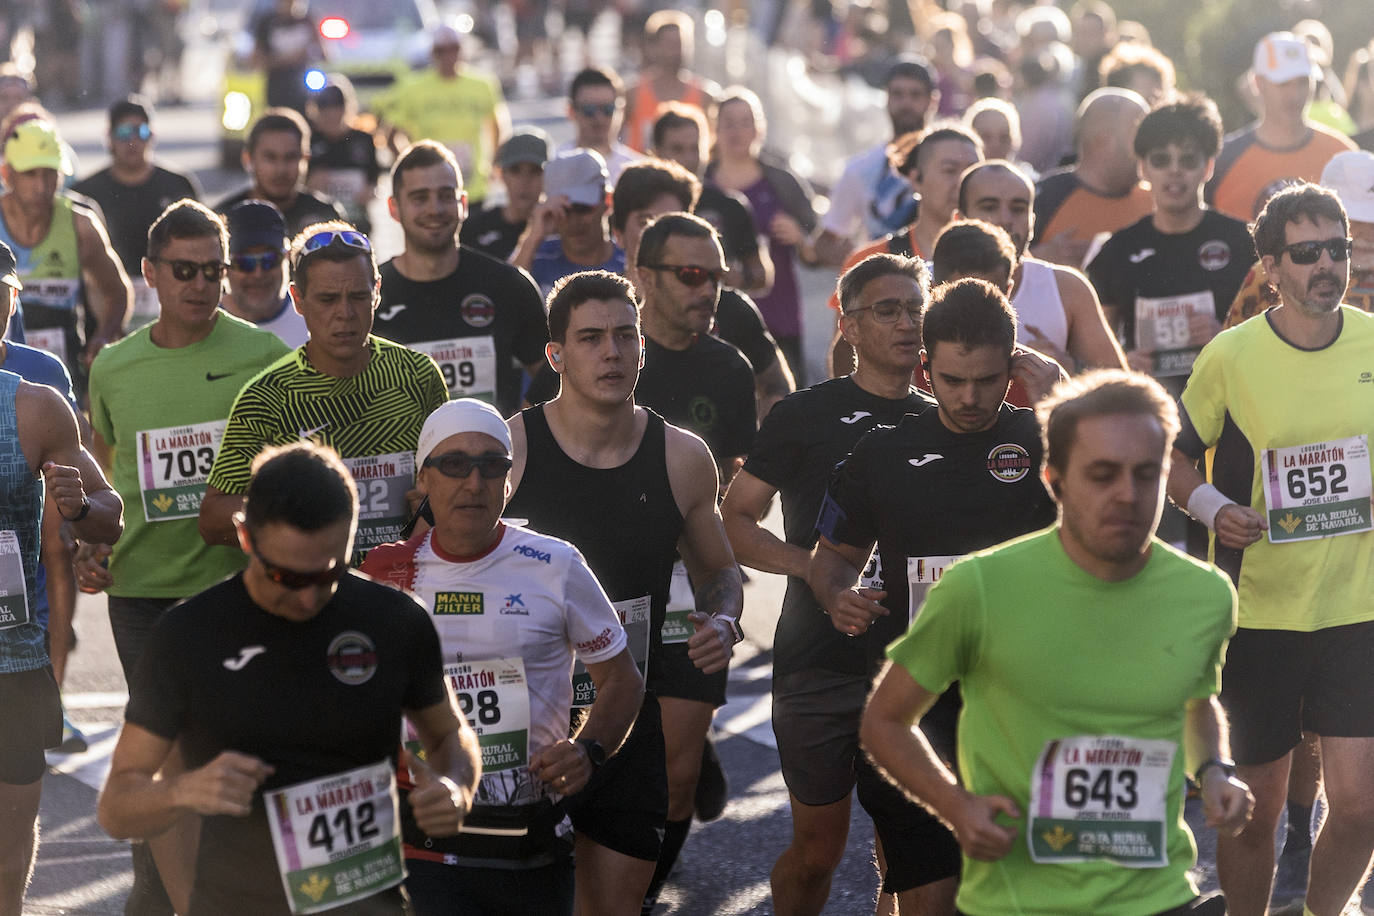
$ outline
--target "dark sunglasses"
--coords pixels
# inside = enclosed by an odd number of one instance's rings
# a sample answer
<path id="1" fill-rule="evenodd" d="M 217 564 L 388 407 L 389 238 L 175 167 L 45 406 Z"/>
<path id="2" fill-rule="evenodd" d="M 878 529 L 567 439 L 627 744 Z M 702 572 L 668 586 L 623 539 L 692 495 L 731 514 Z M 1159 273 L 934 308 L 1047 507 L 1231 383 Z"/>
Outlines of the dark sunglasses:
<path id="1" fill-rule="evenodd" d="M 296 591 L 309 587 L 322 587 L 332 585 L 338 582 L 348 574 L 349 569 L 348 564 L 336 561 L 329 569 L 312 572 L 303 572 L 274 565 L 261 555 L 254 546 L 252 550 L 253 556 L 262 564 L 265 576 L 272 582 L 290 590 Z"/>
<path id="2" fill-rule="evenodd" d="M 198 273 L 203 275 L 206 280 L 212 282 L 219 282 L 223 277 L 228 265 L 218 261 L 199 262 L 177 259 L 172 260 L 157 258 L 155 261 L 169 265 L 172 274 L 175 279 L 182 282 L 191 282 Z"/>
<path id="3" fill-rule="evenodd" d="M 483 479 L 500 479 L 511 469 L 513 462 L 509 456 L 501 455 L 489 455 L 471 456 L 461 452 L 449 452 L 441 455 L 427 457 L 421 467 L 434 467 L 444 476 L 457 479 L 466 479 L 475 467 Z"/>
<path id="4" fill-rule="evenodd" d="M 851 314 L 862 311 L 871 311 L 875 321 L 886 324 L 896 323 L 904 312 L 914 324 L 920 324 L 924 302 L 920 299 L 901 300 L 893 299 L 886 299 L 875 303 L 871 306 L 857 307 L 849 310 L 844 314 Z"/>
<path id="5" fill-rule="evenodd" d="M 684 285 L 690 288 L 695 288 L 709 282 L 718 286 L 722 282 L 723 272 L 709 268 L 693 265 L 646 264 L 641 266 L 651 270 L 671 272 Z"/>
<path id="6" fill-rule="evenodd" d="M 1352 240 L 1348 238 L 1333 238 L 1322 240 L 1300 242 L 1287 245 L 1281 249 L 1281 253 L 1286 252 L 1295 265 L 1311 265 L 1318 261 L 1323 250 L 1329 254 L 1333 262 L 1343 262 L 1349 258 L 1352 248 Z"/>
<path id="7" fill-rule="evenodd" d="M 275 269 L 281 264 L 283 256 L 281 252 L 270 251 L 257 254 L 242 254 L 232 255 L 230 262 L 233 268 L 240 272 L 249 273 L 259 270 L 266 271 L 271 271 Z"/>
<path id="8" fill-rule="evenodd" d="M 113 138 L 117 141 L 127 141 L 135 139 L 147 142 L 151 136 L 151 127 L 145 123 L 139 124 L 123 124 L 116 127 L 112 132 Z"/>
<path id="9" fill-rule="evenodd" d="M 1200 168 L 1206 163 L 1206 159 L 1201 153 L 1193 152 L 1187 152 L 1181 153 L 1176 156 L 1166 151 L 1156 151 L 1146 155 L 1146 160 L 1152 169 L 1165 170 L 1170 168 L 1176 163 L 1179 168 L 1186 171 L 1192 171 Z"/>
<path id="10" fill-rule="evenodd" d="M 576 106 L 576 110 L 584 117 L 589 118 L 593 117 L 599 114 L 606 117 L 610 117 L 614 115 L 618 106 L 614 103 L 607 103 L 605 104 L 580 104 Z"/>
<path id="11" fill-rule="evenodd" d="M 578 203 L 569 203 L 566 208 L 567 212 L 572 215 L 579 216 L 587 216 L 598 210 L 597 206 Z"/>

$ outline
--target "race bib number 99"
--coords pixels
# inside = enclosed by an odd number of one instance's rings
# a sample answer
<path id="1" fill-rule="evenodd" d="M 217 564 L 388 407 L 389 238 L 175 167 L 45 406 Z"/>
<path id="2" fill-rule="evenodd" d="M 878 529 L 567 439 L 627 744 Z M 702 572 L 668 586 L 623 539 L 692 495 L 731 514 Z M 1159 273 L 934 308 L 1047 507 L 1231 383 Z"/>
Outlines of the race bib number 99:
<path id="1" fill-rule="evenodd" d="M 140 431 L 135 438 L 135 444 L 140 493 L 146 522 L 156 522 L 197 517 L 204 494 L 207 479 L 220 446 L 227 421 L 218 420 L 187 426 Z"/>
<path id="2" fill-rule="evenodd" d="M 1027 838 L 1031 859 L 1036 863 L 1059 864 L 1106 860 L 1128 867 L 1150 868 L 1167 866 L 1167 795 L 1177 743 L 1112 736 L 1079 736 L 1047 742 L 1031 775 L 1031 800 Z"/>
<path id="3" fill-rule="evenodd" d="M 490 336 L 409 344 L 411 348 L 430 356 L 438 365 L 451 399 L 472 397 L 491 402 L 495 400 L 497 368 L 497 360 L 494 339 Z"/>
<path id="4" fill-rule="evenodd" d="M 1349 438 L 1286 448 L 1264 450 L 1263 456 L 1264 485 L 1269 525 L 1268 538 L 1272 544 L 1371 531 L 1371 474 L 1367 435 L 1359 435 Z"/>

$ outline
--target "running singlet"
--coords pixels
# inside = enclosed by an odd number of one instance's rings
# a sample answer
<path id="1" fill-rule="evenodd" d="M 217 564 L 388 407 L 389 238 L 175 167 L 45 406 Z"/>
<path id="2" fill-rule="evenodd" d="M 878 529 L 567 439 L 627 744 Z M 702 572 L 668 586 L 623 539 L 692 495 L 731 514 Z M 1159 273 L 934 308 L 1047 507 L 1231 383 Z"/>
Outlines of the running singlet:
<path id="1" fill-rule="evenodd" d="M 521 860 L 541 851 L 514 840 L 559 797 L 528 771 L 529 756 L 566 738 L 573 691 L 570 676 L 574 655 L 584 664 L 608 661 L 626 648 L 626 636 L 605 593 L 575 547 L 564 541 L 526 529 L 500 525 L 496 542 L 478 557 L 460 558 L 447 553 L 429 530 L 405 542 L 381 546 L 370 553 L 361 571 L 411 592 L 428 608 L 441 640 L 445 673 L 481 745 L 483 773 L 472 811 L 457 838 L 426 838 L 404 808 L 407 844 L 455 859 L 448 864 L 482 865 L 484 859 Z M 514 836 L 493 835 L 492 827 L 513 831 Z"/>
<path id="2" fill-rule="evenodd" d="M 451 398 L 474 397 L 492 403 L 506 417 L 519 410 L 523 365 L 542 364 L 548 336 L 545 313 L 539 291 L 527 272 L 462 245 L 457 269 L 445 279 L 421 282 L 404 277 L 392 259 L 381 266 L 381 296 L 374 320 L 374 334 L 431 356 L 439 366 Z"/>
<path id="3" fill-rule="evenodd" d="M 1031 325 L 1046 339 L 1050 341 L 1061 351 L 1066 351 L 1068 344 L 1068 322 L 1053 265 L 1027 255 L 1020 260 L 1020 277 L 1012 291 L 1011 304 L 1017 318 L 1017 341 L 1026 341 L 1035 335 L 1029 329 Z"/>
<path id="4" fill-rule="evenodd" d="M 242 568 L 246 558 L 237 546 L 208 546 L 199 535 L 198 516 L 205 488 L 235 397 L 249 380 L 289 351 L 276 336 L 221 311 L 207 337 L 183 348 L 165 348 L 155 345 L 148 327 L 102 349 L 91 367 L 91 424 L 111 450 L 111 483 L 124 501 L 125 533 L 114 545 L 109 567 L 114 583 L 106 591 L 118 597 L 181 598 L 194 594 Z"/>
<path id="5" fill-rule="evenodd" d="M 0 237 L 13 251 L 17 262 L 16 271 L 23 286 L 22 297 L 26 343 L 57 355 L 74 375 L 79 375 L 79 356 L 84 345 L 84 329 L 80 325 L 83 286 L 74 211 L 77 205 L 68 197 L 59 194 L 54 200 L 51 222 L 46 236 L 33 248 L 18 245 L 0 213 Z"/>
<path id="6" fill-rule="evenodd" d="M 0 674 L 20 673 L 41 668 L 49 663 L 45 630 L 36 620 L 37 604 L 36 584 L 45 483 L 28 464 L 21 447 L 15 401 L 22 378 L 12 372 L 0 370 L 0 596 Z"/>
<path id="7" fill-rule="evenodd" d="M 1287 186 L 1302 181 L 1319 182 L 1324 166 L 1338 153 L 1356 148 L 1351 140 L 1326 127 L 1312 122 L 1309 134 L 1299 146 L 1286 150 L 1276 150 L 1265 147 L 1258 141 L 1254 125 L 1227 136 L 1216 162 L 1213 176 L 1203 191 L 1207 202 L 1226 215 L 1247 222 L 1255 218 L 1273 194 Z"/>
<path id="8" fill-rule="evenodd" d="M 653 128 L 661 104 L 668 100 L 659 100 L 650 79 L 641 79 L 629 91 L 630 112 L 623 129 L 623 135 L 626 145 L 637 153 L 646 154 L 651 149 Z M 697 108 L 705 114 L 712 101 L 695 77 L 689 77 L 685 92 L 675 101 Z"/>
<path id="9" fill-rule="evenodd" d="M 817 531 L 835 543 L 862 547 L 876 542 L 887 596 L 883 602 L 890 614 L 877 619 L 868 634 L 869 660 L 874 667 L 881 660 L 883 647 L 905 632 L 916 616 L 925 592 L 957 558 L 1054 523 L 1057 511 L 1040 478 L 1042 450 L 1039 427 L 1033 411 L 1003 404 L 993 428 L 975 433 L 955 433 L 944 426 L 935 408 L 903 419 L 896 427 L 877 428 L 858 442 L 852 454 L 833 475 L 817 521 Z"/>
<path id="10" fill-rule="evenodd" d="M 231 913 L 284 914 L 339 902 L 345 895 L 383 893 L 403 876 L 393 777 L 403 710 L 424 710 L 449 700 L 443 684 L 439 640 L 425 610 L 396 590 L 351 573 L 320 612 L 306 621 L 285 620 L 256 606 L 238 574 L 169 610 L 157 623 L 133 677 L 126 719 L 169 741 L 178 740 L 190 768 L 201 767 L 228 749 L 258 757 L 275 768 L 255 793 L 248 817 L 206 817 L 201 828 L 190 916 Z M 328 910 L 340 914 L 404 913 L 398 900 L 385 908 L 375 895 L 362 903 Z"/>
<path id="11" fill-rule="evenodd" d="M 207 485 L 225 493 L 246 493 L 253 460 L 265 447 L 307 440 L 334 448 L 352 473 L 359 494 L 360 516 L 354 547 L 355 563 L 375 545 L 396 541 L 410 513 L 405 496 L 415 483 L 414 454 L 423 420 L 448 398 L 441 374 L 431 358 L 370 335 L 371 358 L 361 374 L 345 378 L 324 375 L 310 363 L 305 345 L 279 359 L 245 386 L 234 403 Z"/>
<path id="12" fill-rule="evenodd" d="M 846 375 L 791 394 L 776 404 L 763 423 L 742 469 L 780 492 L 786 541 L 809 550 L 817 544 L 816 522 L 830 474 L 866 433 L 880 424 L 895 425 L 908 414 L 921 413 L 934 404 L 932 398 L 914 390 L 902 399 L 888 399 L 867 392 Z M 803 578 L 789 577 L 774 644 L 774 675 L 815 668 L 855 675 L 868 674 L 865 640 L 850 638 L 836 630 Z M 884 570 L 878 568 L 876 557 L 864 572 L 864 584 L 876 588 L 885 588 Z"/>
<path id="13" fill-rule="evenodd" d="M 1185 705 L 1219 692 L 1223 648 L 1234 627 L 1234 594 L 1222 574 L 1154 539 L 1146 568 L 1125 582 L 1109 583 L 1089 575 L 1065 555 L 1056 526 L 954 563 L 932 590 L 909 633 L 887 651 L 925 690 L 940 691 L 957 679 L 965 699 L 957 737 L 960 782 L 972 793 L 1010 797 L 1023 816 L 1013 821 L 998 819 L 1018 832 L 1008 854 L 993 863 L 964 857 L 957 905 L 971 916 L 1094 914 L 1098 916 L 1133 916 L 1170 910 L 1198 894 L 1188 872 L 1197 854 L 1183 815 Z"/>
<path id="14" fill-rule="evenodd" d="M 1369 442 L 1374 431 L 1374 316 L 1351 307 L 1340 307 L 1341 328 L 1334 342 L 1318 350 L 1300 349 L 1278 334 L 1269 311 L 1222 333 L 1200 353 L 1183 396 L 1184 424 L 1176 446 L 1195 461 L 1214 445 L 1213 482 L 1226 496 L 1263 514 L 1270 525 L 1264 537 L 1241 552 L 1214 543 L 1215 562 L 1237 582 L 1243 628 L 1311 631 L 1374 619 L 1374 579 Z"/>

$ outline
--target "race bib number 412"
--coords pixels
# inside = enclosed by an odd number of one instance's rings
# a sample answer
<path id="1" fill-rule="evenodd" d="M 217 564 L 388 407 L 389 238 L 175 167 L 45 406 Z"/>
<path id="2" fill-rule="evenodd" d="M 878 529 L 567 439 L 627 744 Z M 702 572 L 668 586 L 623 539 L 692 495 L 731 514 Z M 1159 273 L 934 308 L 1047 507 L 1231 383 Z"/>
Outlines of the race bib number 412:
<path id="1" fill-rule="evenodd" d="M 1371 473 L 1367 435 L 1360 435 L 1343 439 L 1264 451 L 1262 469 L 1269 527 L 1268 539 L 1272 543 L 1315 539 L 1371 531 Z"/>

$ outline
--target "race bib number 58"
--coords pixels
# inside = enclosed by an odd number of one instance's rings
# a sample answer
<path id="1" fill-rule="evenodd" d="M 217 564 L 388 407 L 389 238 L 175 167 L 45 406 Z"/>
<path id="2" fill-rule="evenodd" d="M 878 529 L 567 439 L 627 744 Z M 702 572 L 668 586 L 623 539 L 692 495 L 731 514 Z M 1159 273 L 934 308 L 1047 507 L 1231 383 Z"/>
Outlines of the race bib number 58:
<path id="1" fill-rule="evenodd" d="M 1272 544 L 1371 531 L 1371 474 L 1367 435 L 1359 435 L 1349 438 L 1286 448 L 1264 450 L 1263 456 L 1264 485 L 1269 525 L 1268 538 Z"/>

